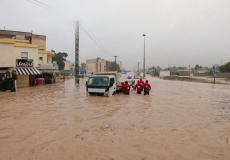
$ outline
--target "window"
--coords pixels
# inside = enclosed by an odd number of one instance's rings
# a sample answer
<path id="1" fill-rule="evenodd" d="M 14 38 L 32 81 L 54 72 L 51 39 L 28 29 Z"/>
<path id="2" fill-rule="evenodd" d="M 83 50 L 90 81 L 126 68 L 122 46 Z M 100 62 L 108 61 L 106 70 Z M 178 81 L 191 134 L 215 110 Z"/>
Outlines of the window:
<path id="1" fill-rule="evenodd" d="M 39 60 L 42 61 L 43 61 L 43 57 L 39 57 Z"/>
<path id="2" fill-rule="evenodd" d="M 91 77 L 90 79 L 89 77 L 88 85 L 95 86 L 108 86 L 109 80 L 109 78 L 107 77 Z"/>
<path id="3" fill-rule="evenodd" d="M 110 81 L 111 84 L 114 84 L 115 83 L 115 79 L 113 78 L 111 78 Z"/>
<path id="4" fill-rule="evenodd" d="M 21 52 L 21 59 L 28 59 L 28 52 Z"/>

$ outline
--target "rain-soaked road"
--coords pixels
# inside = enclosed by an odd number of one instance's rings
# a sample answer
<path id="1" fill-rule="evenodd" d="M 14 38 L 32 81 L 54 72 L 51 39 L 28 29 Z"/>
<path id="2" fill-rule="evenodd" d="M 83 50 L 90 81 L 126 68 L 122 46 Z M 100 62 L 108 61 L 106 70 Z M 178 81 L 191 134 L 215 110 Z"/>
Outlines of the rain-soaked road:
<path id="1" fill-rule="evenodd" d="M 230 160 L 230 86 L 199 83 L 172 81 L 165 81 L 157 79 L 151 79 L 153 89 L 150 96 L 137 95 L 133 93 L 130 95 L 117 95 L 110 97 L 86 96 L 84 85 L 76 89 L 73 80 L 69 80 L 64 83 L 60 83 L 52 85 L 21 89 L 17 93 L 3 92 L 0 93 L 0 160 Z"/>

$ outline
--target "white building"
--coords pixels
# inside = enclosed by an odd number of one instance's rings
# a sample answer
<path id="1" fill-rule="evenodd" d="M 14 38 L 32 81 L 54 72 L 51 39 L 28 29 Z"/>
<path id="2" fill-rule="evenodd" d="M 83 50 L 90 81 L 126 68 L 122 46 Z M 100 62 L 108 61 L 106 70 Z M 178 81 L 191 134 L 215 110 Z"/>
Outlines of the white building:
<path id="1" fill-rule="evenodd" d="M 170 71 L 168 70 L 161 70 L 159 74 L 159 77 L 162 78 L 170 76 Z"/>
<path id="2" fill-rule="evenodd" d="M 106 70 L 106 60 L 102 59 L 99 57 L 95 59 L 90 59 L 86 60 L 86 73 L 88 74 L 100 72 L 105 72 Z"/>

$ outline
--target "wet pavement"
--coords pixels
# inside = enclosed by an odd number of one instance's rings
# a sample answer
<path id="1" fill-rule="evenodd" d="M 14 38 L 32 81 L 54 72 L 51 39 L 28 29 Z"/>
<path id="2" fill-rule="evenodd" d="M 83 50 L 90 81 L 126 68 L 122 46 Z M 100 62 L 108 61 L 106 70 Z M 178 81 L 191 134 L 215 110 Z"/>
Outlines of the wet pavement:
<path id="1" fill-rule="evenodd" d="M 0 160 L 230 160 L 230 86 L 226 85 L 218 85 L 199 83 L 159 80 L 151 78 L 152 90 L 150 96 L 137 95 L 133 92 L 130 96 L 121 94 L 110 97 L 88 96 L 85 90 L 84 81 L 80 87 L 75 87 L 74 80 L 69 80 L 63 83 L 36 87 L 19 89 L 17 93 L 5 92 L 0 92 Z"/>

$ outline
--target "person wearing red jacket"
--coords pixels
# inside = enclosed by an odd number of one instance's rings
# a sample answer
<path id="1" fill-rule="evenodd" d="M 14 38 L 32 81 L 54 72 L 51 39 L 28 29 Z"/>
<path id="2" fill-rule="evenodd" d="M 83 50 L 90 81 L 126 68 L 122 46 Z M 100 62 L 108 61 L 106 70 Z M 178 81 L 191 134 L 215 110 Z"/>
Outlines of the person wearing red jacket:
<path id="1" fill-rule="evenodd" d="M 141 79 L 143 78 L 140 78 L 139 83 L 141 83 L 143 85 L 146 83 Z"/>
<path id="2" fill-rule="evenodd" d="M 143 85 L 139 80 L 136 85 L 137 94 L 141 94 L 143 90 Z"/>
<path id="3" fill-rule="evenodd" d="M 125 94 L 129 94 L 130 92 L 130 86 L 126 80 L 123 86 L 123 93 Z"/>
<path id="4" fill-rule="evenodd" d="M 149 95 L 150 89 L 151 91 L 151 86 L 148 82 L 148 80 L 146 80 L 146 82 L 144 84 L 144 95 Z"/>

